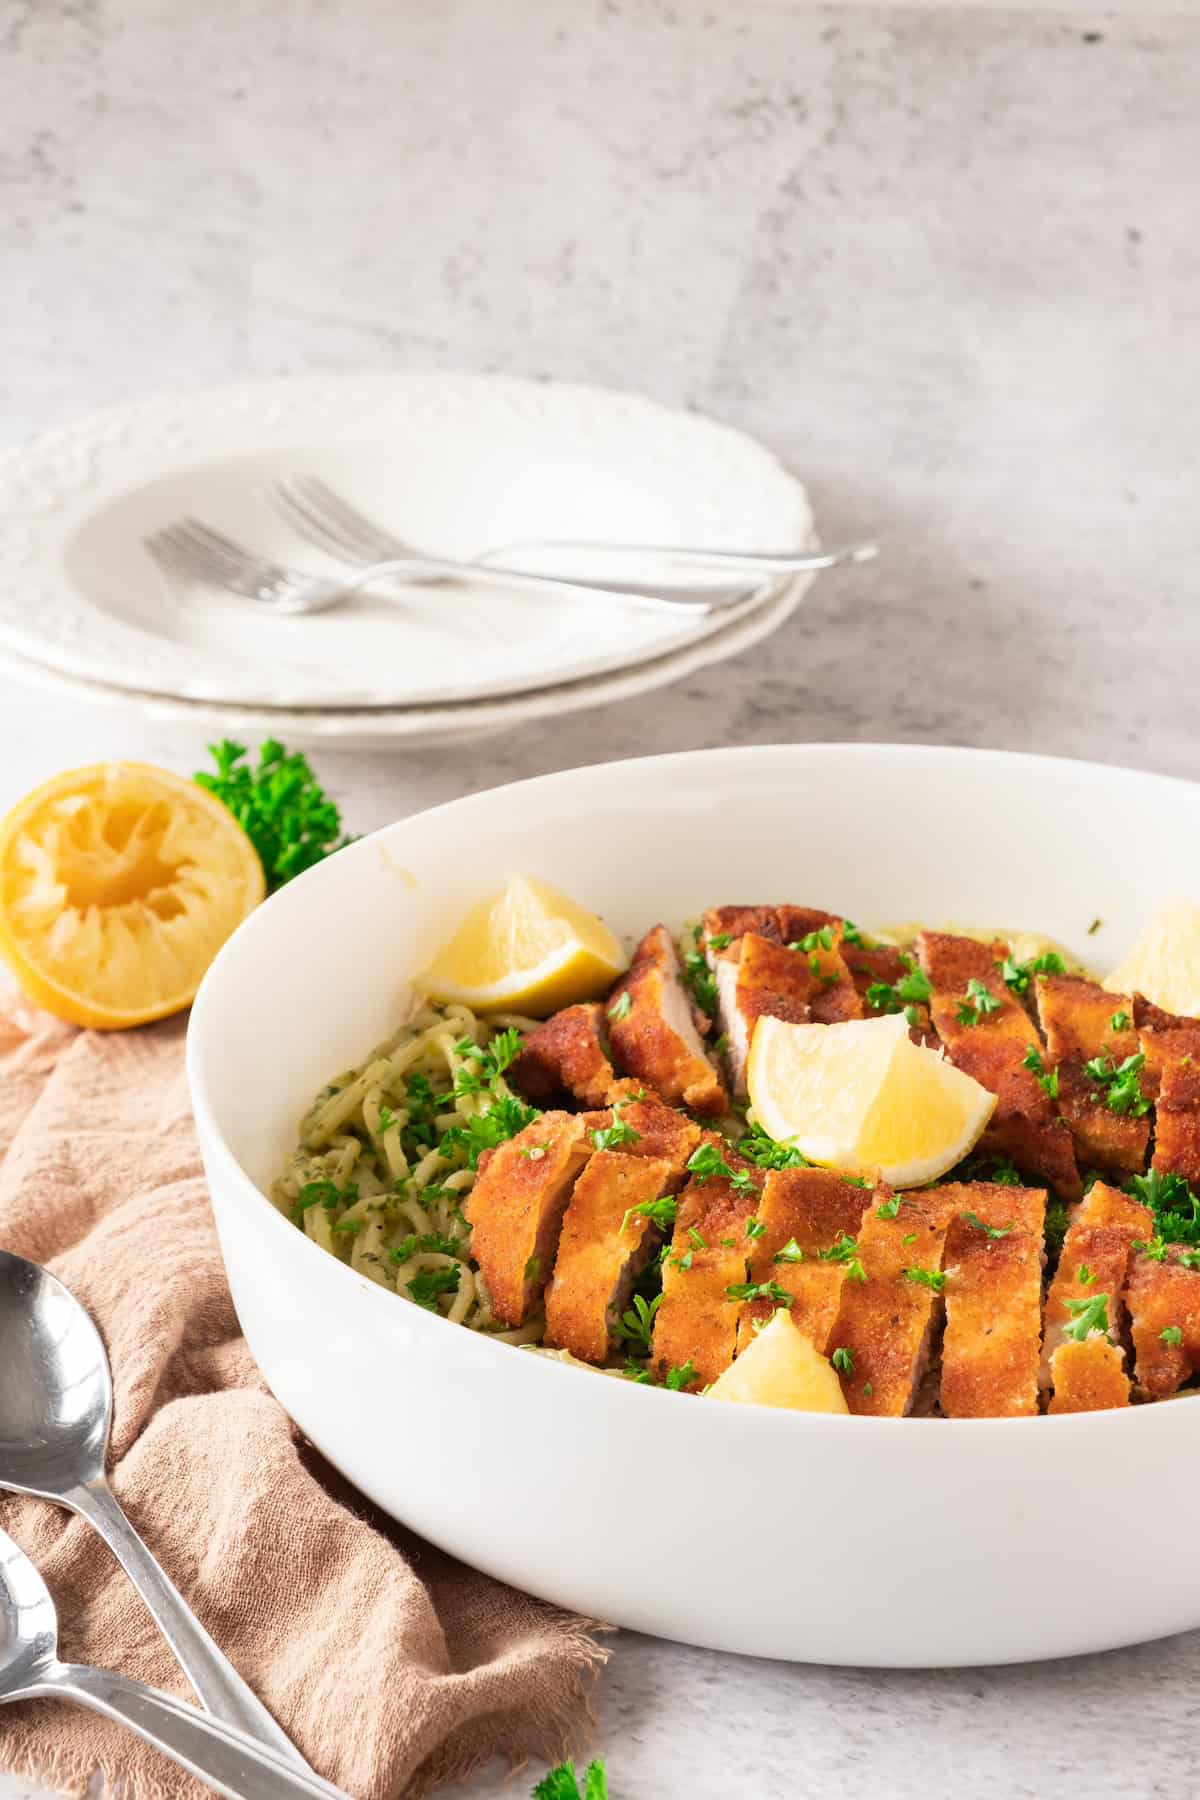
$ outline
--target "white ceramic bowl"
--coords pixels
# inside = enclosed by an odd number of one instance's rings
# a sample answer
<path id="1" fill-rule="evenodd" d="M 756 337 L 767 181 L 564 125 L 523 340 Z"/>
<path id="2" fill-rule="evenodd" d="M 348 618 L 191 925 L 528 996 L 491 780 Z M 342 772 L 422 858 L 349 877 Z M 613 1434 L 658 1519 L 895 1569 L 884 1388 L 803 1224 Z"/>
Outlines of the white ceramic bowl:
<path id="1" fill-rule="evenodd" d="M 517 868 L 558 883 L 628 934 L 723 901 L 791 900 L 837 909 L 865 924 L 919 918 L 1045 930 L 1103 968 L 1115 962 L 1153 907 L 1172 891 L 1200 895 L 1200 786 L 1096 765 L 968 750 L 824 745 L 701 752 L 583 769 L 480 794 L 394 824 L 301 878 L 249 919 L 217 959 L 195 1004 L 188 1044 L 191 1089 L 223 1252 L 239 1317 L 268 1383 L 303 1431 L 356 1486 L 395 1517 L 465 1561 L 559 1604 L 656 1634 L 732 1651 L 831 1663 L 897 1666 L 1003 1662 L 1109 1648 L 1200 1625 L 1200 1567 L 1140 1551 L 1144 1522 L 1200 1480 L 1200 1409 L 1185 1401 L 1112 1413 L 1012 1421 L 928 1421 L 817 1417 L 730 1406 L 596 1377 L 493 1343 L 397 1299 L 326 1256 L 271 1207 L 262 1192 L 290 1145 L 301 1108 L 331 1073 L 358 1059 L 393 1026 L 406 984 L 462 909 Z"/>

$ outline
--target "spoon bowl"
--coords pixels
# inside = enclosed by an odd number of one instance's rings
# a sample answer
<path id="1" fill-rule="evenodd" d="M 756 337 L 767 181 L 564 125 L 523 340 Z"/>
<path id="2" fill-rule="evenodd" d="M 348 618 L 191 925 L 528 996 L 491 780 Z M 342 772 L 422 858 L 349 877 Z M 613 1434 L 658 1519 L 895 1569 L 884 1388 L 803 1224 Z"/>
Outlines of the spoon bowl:
<path id="1" fill-rule="evenodd" d="M 6 1375 L 0 1386 L 0 1484 L 18 1492 L 56 1500 L 102 1476 L 112 1415 L 112 1385 L 104 1344 L 87 1312 L 61 1282 L 47 1271 L 13 1254 L 0 1251 L 0 1367 Z"/>

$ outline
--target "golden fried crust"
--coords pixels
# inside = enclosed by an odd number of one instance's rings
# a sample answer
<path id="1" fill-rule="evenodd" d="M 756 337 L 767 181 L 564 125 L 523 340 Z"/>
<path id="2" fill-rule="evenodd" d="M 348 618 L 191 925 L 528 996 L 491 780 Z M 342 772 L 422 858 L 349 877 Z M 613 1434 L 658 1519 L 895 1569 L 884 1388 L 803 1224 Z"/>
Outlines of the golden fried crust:
<path id="1" fill-rule="evenodd" d="M 759 1017 L 769 1016 L 792 1022 L 805 1022 L 811 1018 L 810 1003 L 819 985 L 804 956 L 753 932 L 742 937 L 736 992 L 736 1005 L 746 1025 L 749 1038 Z"/>
<path id="2" fill-rule="evenodd" d="M 1041 1337 L 1041 1285 L 1046 1192 L 987 1183 L 971 1183 L 942 1190 L 954 1194 L 956 1210 L 948 1226 L 944 1250 L 946 1326 L 943 1348 L 940 1394 L 942 1411 L 949 1417 L 1010 1417 L 1035 1415 L 1038 1410 L 1038 1373 Z M 991 1237 L 988 1230 L 1005 1234 Z"/>
<path id="3" fill-rule="evenodd" d="M 1153 1219 L 1149 1209 L 1116 1187 L 1099 1180 L 1094 1184 L 1074 1212 L 1072 1224 L 1096 1227 L 1115 1227 L 1124 1231 L 1131 1242 L 1140 1239 L 1147 1239 L 1153 1234 Z"/>
<path id="4" fill-rule="evenodd" d="M 949 934 L 921 932 L 916 939 L 917 954 L 934 990 L 931 1008 L 933 1024 L 953 1063 L 997 1095 L 997 1105 L 980 1144 L 981 1153 L 1008 1156 L 1021 1171 L 1046 1183 L 1065 1199 L 1076 1199 L 1082 1191 L 1070 1131 L 1053 1100 L 1039 1084 L 1035 1072 L 1024 1066 L 1024 1058 L 1031 1046 L 1041 1052 L 1040 1040 L 1028 1014 L 1006 987 L 999 971 L 1008 949 L 1002 942 L 984 944 Z M 980 982 L 998 1004 L 994 1010 L 964 1024 L 957 1015 L 967 1000 L 967 983 L 973 980 Z"/>
<path id="5" fill-rule="evenodd" d="M 728 1109 L 728 1096 L 717 1072 L 707 1057 L 693 1017 L 690 998 L 683 984 L 676 947 L 666 927 L 659 925 L 647 933 L 635 952 L 631 968 L 611 992 L 608 1008 L 609 1035 L 613 1051 L 621 1066 L 656 1090 L 663 1099 L 707 1116 L 718 1116 Z M 614 1007 L 627 994 L 631 1006 L 623 1017 L 614 1017 Z"/>
<path id="6" fill-rule="evenodd" d="M 746 1236 L 746 1221 L 755 1215 L 763 1179 L 762 1171 L 744 1164 L 718 1139 L 714 1140 L 734 1173 L 745 1172 L 752 1184 L 747 1192 L 737 1190 L 726 1177 L 692 1178 L 681 1198 L 670 1252 L 663 1266 L 663 1296 L 655 1319 L 651 1366 L 661 1380 L 671 1367 L 681 1368 L 690 1360 L 696 1369 L 694 1385 L 703 1386 L 715 1380 L 734 1359 L 740 1301 L 729 1298 L 727 1288 L 744 1282 L 751 1239 Z"/>
<path id="7" fill-rule="evenodd" d="M 1096 1182 L 1073 1214 L 1044 1307 L 1041 1381 L 1044 1388 L 1053 1384 L 1053 1359 L 1077 1315 L 1071 1305 L 1105 1295 L 1111 1337 L 1119 1340 L 1124 1326 L 1124 1297 L 1132 1244 L 1153 1234 L 1153 1222 L 1149 1210 L 1105 1182 Z"/>
<path id="8" fill-rule="evenodd" d="M 1124 1352 L 1120 1347 L 1101 1336 L 1091 1336 L 1082 1342 L 1065 1342 L 1054 1353 L 1051 1364 L 1053 1391 L 1048 1410 L 1053 1413 L 1081 1412 L 1126 1407 L 1130 1404 L 1130 1380 L 1125 1368 Z"/>
<path id="9" fill-rule="evenodd" d="M 683 1182 L 688 1159 L 699 1145 L 704 1135 L 699 1126 L 680 1112 L 664 1104 L 635 1081 L 615 1084 L 613 1094 L 620 1103 L 617 1109 L 610 1108 L 582 1115 L 589 1134 L 611 1128 L 617 1119 L 638 1135 L 618 1146 L 625 1154 L 666 1160 L 669 1166 L 669 1177 L 664 1192 L 676 1192 Z"/>
<path id="10" fill-rule="evenodd" d="M 829 1339 L 831 1350 L 846 1349 L 852 1361 L 852 1371 L 841 1378 L 850 1412 L 899 1417 L 910 1411 L 923 1370 L 935 1316 L 935 1295 L 932 1287 L 904 1275 L 906 1268 L 934 1272 L 940 1269 L 947 1225 L 955 1210 L 954 1190 L 932 1189 L 902 1196 L 896 1219 L 880 1218 L 877 1206 L 867 1208 L 858 1235 L 858 1253 L 866 1280 L 855 1280 L 853 1266 L 848 1266 L 837 1318 Z"/>
<path id="11" fill-rule="evenodd" d="M 556 1105 L 568 1096 L 589 1107 L 602 1107 L 613 1084 L 615 1075 L 605 1047 L 605 1018 L 603 1005 L 591 1003 L 570 1006 L 552 1016 L 526 1038 L 521 1051 L 507 1074 L 511 1084 L 527 1099 L 543 1107 Z"/>
<path id="12" fill-rule="evenodd" d="M 472 1227 L 472 1255 L 481 1270 L 496 1316 L 512 1327 L 522 1324 L 542 1290 L 554 1261 L 562 1219 L 575 1182 L 592 1149 L 582 1116 L 547 1111 L 490 1153 L 464 1206 Z"/>
<path id="13" fill-rule="evenodd" d="M 1132 999 L 1134 1023 L 1138 1033 L 1139 1047 L 1146 1060 L 1141 1075 L 1141 1085 L 1144 1093 L 1152 1099 L 1157 1099 L 1163 1074 L 1169 1065 L 1182 1063 L 1188 1056 L 1200 1061 L 1200 1021 L 1168 1013 L 1135 992 Z"/>
<path id="14" fill-rule="evenodd" d="M 1190 1254 L 1186 1246 L 1169 1246 L 1162 1262 L 1137 1253 L 1133 1256 L 1127 1296 L 1138 1386 L 1147 1399 L 1159 1400 L 1173 1393 L 1200 1369 L 1200 1270 L 1187 1267 L 1177 1259 L 1182 1254 Z M 1181 1341 L 1177 1344 L 1163 1340 L 1162 1331 L 1180 1331 Z"/>
<path id="15" fill-rule="evenodd" d="M 1110 993 L 1083 978 L 1064 976 L 1038 976 L 1036 984 L 1037 1006 L 1047 1045 L 1046 1063 L 1059 1071 L 1059 1106 L 1072 1134 L 1078 1164 L 1122 1176 L 1144 1169 L 1150 1129 L 1148 1118 L 1116 1114 L 1106 1106 L 1104 1087 L 1088 1077 L 1085 1066 L 1090 1059 L 1103 1056 L 1114 1068 L 1138 1050 L 1138 1036 L 1133 1024 L 1132 999 Z M 1128 1021 L 1114 1029 L 1112 1020 Z"/>
<path id="16" fill-rule="evenodd" d="M 868 1204 L 890 1199 L 890 1191 L 880 1188 L 876 1195 L 832 1172 L 812 1167 L 768 1172 L 757 1216 L 764 1230 L 750 1245 L 747 1280 L 757 1283 L 773 1282 L 793 1296 L 791 1320 L 822 1355 L 827 1351 L 829 1336 L 837 1317 L 847 1264 L 821 1259 L 820 1252 L 838 1243 L 843 1236 L 855 1238 Z M 744 1302 L 738 1321 L 738 1351 L 744 1349 L 758 1327 L 770 1320 L 778 1302 L 768 1297 Z M 800 1250 L 802 1260 L 775 1260 L 783 1247 Z"/>
<path id="17" fill-rule="evenodd" d="M 748 932 L 766 937 L 778 943 L 783 942 L 779 921 L 779 909 L 769 905 L 749 906 L 732 905 L 709 909 L 703 914 L 701 922 L 701 940 L 704 948 L 720 955 L 732 947 Z M 714 937 L 719 941 L 715 946 L 710 943 Z M 721 939 L 729 939 L 728 945 L 721 943 Z"/>
<path id="18" fill-rule="evenodd" d="M 1163 1067 L 1155 1117 L 1155 1147 L 1152 1166 L 1157 1171 L 1178 1174 L 1191 1184 L 1200 1185 L 1200 1053 L 1194 1058 L 1187 1052 L 1184 1057 L 1166 1063 Z"/>
<path id="19" fill-rule="evenodd" d="M 545 1342 L 590 1363 L 603 1364 L 614 1344 L 614 1328 L 636 1277 L 649 1260 L 660 1235 L 646 1216 L 630 1216 L 630 1210 L 667 1194 L 672 1171 L 669 1161 L 607 1150 L 595 1152 L 577 1181 L 564 1217 L 554 1272 L 545 1296 L 546 1321 Z"/>

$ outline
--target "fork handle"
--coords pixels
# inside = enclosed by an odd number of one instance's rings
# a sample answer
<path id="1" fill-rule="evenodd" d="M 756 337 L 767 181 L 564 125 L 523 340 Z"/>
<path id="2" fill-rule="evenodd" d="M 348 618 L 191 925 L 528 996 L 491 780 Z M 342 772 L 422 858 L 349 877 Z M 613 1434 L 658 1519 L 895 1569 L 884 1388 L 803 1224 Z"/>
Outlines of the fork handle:
<path id="1" fill-rule="evenodd" d="M 57 1665 L 39 1682 L 37 1692 L 77 1703 L 123 1725 L 229 1800 L 347 1800 L 343 1792 L 311 1772 L 271 1753 L 257 1740 L 164 1693 L 111 1671 L 80 1665 Z"/>
<path id="2" fill-rule="evenodd" d="M 299 1752 L 200 1623 L 132 1525 L 105 1480 L 101 1478 L 64 1494 L 63 1503 L 87 1518 L 108 1545 L 137 1590 L 207 1711 L 265 1744 L 274 1753 L 306 1768 Z"/>
<path id="3" fill-rule="evenodd" d="M 384 577 L 404 575 L 417 580 L 429 576 L 444 576 L 477 582 L 484 578 L 488 586 L 577 599 L 594 603 L 617 600 L 638 610 L 698 617 L 726 611 L 757 597 L 768 583 L 765 574 L 758 581 L 730 586 L 661 586 L 576 579 L 441 558 L 410 555 L 372 564 L 344 580 L 342 592 L 350 595 Z"/>
<path id="4" fill-rule="evenodd" d="M 843 564 L 873 560 L 879 553 L 879 543 L 867 540 L 819 548 L 767 550 L 756 551 L 713 547 L 655 544 L 618 544 L 587 540 L 547 539 L 519 542 L 489 549 L 478 559 L 480 564 L 492 569 L 496 558 L 517 556 L 532 551 L 565 550 L 634 556 L 660 556 L 684 565 L 756 572 L 764 574 L 823 570 Z"/>

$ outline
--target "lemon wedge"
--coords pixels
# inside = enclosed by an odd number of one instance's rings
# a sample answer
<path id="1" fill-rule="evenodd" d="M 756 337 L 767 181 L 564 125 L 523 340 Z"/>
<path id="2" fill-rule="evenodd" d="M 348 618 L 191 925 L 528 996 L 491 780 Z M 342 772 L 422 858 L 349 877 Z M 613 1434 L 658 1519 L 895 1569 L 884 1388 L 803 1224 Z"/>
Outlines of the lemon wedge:
<path id="1" fill-rule="evenodd" d="M 797 1328 L 786 1308 L 779 1308 L 749 1345 L 709 1389 L 709 1398 L 811 1412 L 847 1414 L 848 1408 L 836 1371 Z"/>
<path id="2" fill-rule="evenodd" d="M 504 889 L 474 907 L 416 985 L 433 998 L 463 1003 L 478 1011 L 513 1010 L 541 1017 L 576 1002 L 601 996 L 628 964 L 618 939 L 598 917 L 546 883 L 530 876 L 512 875 Z"/>
<path id="3" fill-rule="evenodd" d="M 110 762 L 61 774 L 29 793 L 0 823 L 0 950 L 27 996 L 60 1019 L 99 1029 L 119 1029 L 166 1016 L 188 1006 L 217 950 L 266 893 L 262 867 L 250 841 L 225 807 L 191 780 L 138 763 Z"/>
<path id="4" fill-rule="evenodd" d="M 1200 1016 L 1200 905 L 1177 899 L 1157 911 L 1122 963 L 1102 982 L 1106 990 L 1129 995 L 1136 991 L 1167 1011 L 1188 1016 Z"/>
<path id="5" fill-rule="evenodd" d="M 758 1020 L 747 1068 L 749 1095 L 760 1126 L 772 1138 L 796 1146 L 812 1163 L 847 1170 L 878 1170 L 883 1180 L 896 1187 L 921 1185 L 937 1179 L 968 1153 L 979 1139 L 997 1102 L 995 1096 L 936 1052 L 912 1044 L 903 1014 L 834 1024 L 791 1024 L 768 1016 Z"/>

